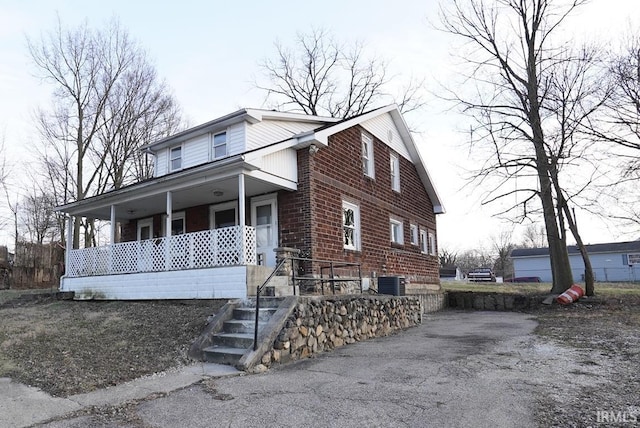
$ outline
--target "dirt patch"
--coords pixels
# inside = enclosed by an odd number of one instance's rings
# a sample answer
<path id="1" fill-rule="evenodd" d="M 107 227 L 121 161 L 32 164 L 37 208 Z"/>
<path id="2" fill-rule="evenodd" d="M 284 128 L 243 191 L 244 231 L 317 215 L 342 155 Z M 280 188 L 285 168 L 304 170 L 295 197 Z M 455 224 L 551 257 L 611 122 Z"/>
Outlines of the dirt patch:
<path id="1" fill-rule="evenodd" d="M 133 379 L 179 366 L 188 362 L 187 352 L 190 344 L 203 328 L 209 316 L 217 312 L 227 300 L 178 302 L 170 301 L 132 302 L 89 302 L 40 300 L 12 305 L 6 303 L 0 310 L 0 377 L 9 377 L 16 381 L 40 388 L 50 394 L 64 397 L 122 383 Z"/>
<path id="2" fill-rule="evenodd" d="M 565 362 L 559 362 L 566 376 L 550 380 L 542 386 L 538 401 L 536 418 L 541 426 L 592 426 L 616 424 L 627 425 L 636 419 L 640 424 L 640 399 L 638 395 L 640 384 L 640 296 L 631 295 L 612 298 L 600 298 L 589 301 L 585 299 L 567 307 L 557 306 L 542 308 L 535 312 L 539 324 L 536 331 L 542 345 L 548 345 L 554 359 L 559 353 L 564 354 Z"/>

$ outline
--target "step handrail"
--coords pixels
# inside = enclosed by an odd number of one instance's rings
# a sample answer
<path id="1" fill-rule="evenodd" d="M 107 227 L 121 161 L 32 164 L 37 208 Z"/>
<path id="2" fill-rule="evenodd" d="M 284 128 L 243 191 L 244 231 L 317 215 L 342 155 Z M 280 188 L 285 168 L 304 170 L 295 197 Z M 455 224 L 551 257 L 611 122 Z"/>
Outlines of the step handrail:
<path id="1" fill-rule="evenodd" d="M 267 285 L 288 259 L 289 258 L 285 257 L 279 262 L 275 268 L 261 286 L 256 289 L 256 308 L 255 317 L 254 338 L 253 351 L 257 350 L 258 344 L 258 337 L 259 319 L 260 299 L 260 295 L 264 287 Z"/>

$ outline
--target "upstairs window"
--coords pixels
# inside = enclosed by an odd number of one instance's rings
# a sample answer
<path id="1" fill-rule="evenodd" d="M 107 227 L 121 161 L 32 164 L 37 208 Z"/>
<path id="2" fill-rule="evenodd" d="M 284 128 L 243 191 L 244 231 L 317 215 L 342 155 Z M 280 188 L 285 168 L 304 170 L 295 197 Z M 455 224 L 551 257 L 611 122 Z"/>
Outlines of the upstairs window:
<path id="1" fill-rule="evenodd" d="M 391 242 L 397 244 L 404 244 L 403 235 L 403 229 L 402 222 L 398 220 L 391 218 L 390 221 L 390 232 Z"/>
<path id="2" fill-rule="evenodd" d="M 213 136 L 213 153 L 214 159 L 221 158 L 227 156 L 227 137 L 226 132 L 217 134 Z"/>
<path id="3" fill-rule="evenodd" d="M 437 255 L 436 247 L 435 234 L 434 232 L 430 231 L 428 233 L 428 244 L 429 254 L 433 255 L 433 256 Z"/>
<path id="4" fill-rule="evenodd" d="M 183 147 L 179 146 L 178 147 L 174 147 L 170 149 L 170 171 L 174 171 L 178 170 L 182 168 L 182 148 Z"/>
<path id="5" fill-rule="evenodd" d="M 419 243 L 419 235 L 418 226 L 414 224 L 410 224 L 410 234 L 411 244 L 417 246 Z"/>
<path id="6" fill-rule="evenodd" d="M 360 250 L 360 223 L 359 208 L 357 205 L 344 201 L 343 200 L 342 209 L 343 248 L 351 250 Z"/>
<path id="7" fill-rule="evenodd" d="M 428 235 L 426 230 L 422 229 L 420 231 L 420 244 L 421 252 L 424 254 L 428 254 Z"/>
<path id="8" fill-rule="evenodd" d="M 374 162 L 373 141 L 372 137 L 362 132 L 362 159 L 364 175 L 374 179 Z"/>
<path id="9" fill-rule="evenodd" d="M 391 182 L 391 186 L 394 191 L 400 192 L 400 166 L 399 159 L 397 155 L 391 154 L 390 157 L 390 164 Z"/>

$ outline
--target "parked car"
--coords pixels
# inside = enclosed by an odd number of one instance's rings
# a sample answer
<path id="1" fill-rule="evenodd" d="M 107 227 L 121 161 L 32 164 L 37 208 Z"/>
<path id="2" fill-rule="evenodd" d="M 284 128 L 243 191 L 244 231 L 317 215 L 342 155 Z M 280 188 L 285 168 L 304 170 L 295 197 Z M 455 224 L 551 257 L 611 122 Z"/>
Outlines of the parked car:
<path id="1" fill-rule="evenodd" d="M 496 277 L 492 269 L 488 268 L 475 268 L 468 273 L 467 277 L 469 281 L 474 282 L 496 282 Z"/>

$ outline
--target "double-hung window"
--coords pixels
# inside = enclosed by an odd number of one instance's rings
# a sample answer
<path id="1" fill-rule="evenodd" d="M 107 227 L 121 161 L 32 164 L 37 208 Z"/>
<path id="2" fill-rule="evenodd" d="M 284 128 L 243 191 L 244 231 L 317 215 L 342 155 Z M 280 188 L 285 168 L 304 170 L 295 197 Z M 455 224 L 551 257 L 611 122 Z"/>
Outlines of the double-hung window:
<path id="1" fill-rule="evenodd" d="M 390 220 L 390 234 L 391 242 L 397 244 L 404 244 L 403 235 L 403 229 L 402 222 L 396 219 L 392 218 Z"/>
<path id="2" fill-rule="evenodd" d="M 418 226 L 415 224 L 410 224 L 410 241 L 412 245 L 418 246 L 419 244 L 419 233 Z"/>
<path id="3" fill-rule="evenodd" d="M 362 133 L 361 140 L 362 138 L 362 155 L 363 171 L 365 175 L 371 178 L 375 178 L 374 167 L 374 160 L 373 141 L 372 137 L 367 134 Z"/>
<path id="4" fill-rule="evenodd" d="M 226 132 L 222 132 L 213 136 L 213 155 L 214 159 L 218 159 L 227 156 L 227 136 Z"/>
<path id="5" fill-rule="evenodd" d="M 428 242 L 429 254 L 433 255 L 437 255 L 436 247 L 435 234 L 434 232 L 430 231 L 428 233 Z"/>
<path id="6" fill-rule="evenodd" d="M 420 245 L 421 251 L 424 255 L 429 253 L 428 244 L 428 235 L 426 230 L 422 229 L 420 229 Z"/>
<path id="7" fill-rule="evenodd" d="M 359 208 L 357 205 L 344 201 L 342 202 L 342 222 L 343 244 L 343 248 L 351 250 L 360 250 L 360 219 Z"/>
<path id="8" fill-rule="evenodd" d="M 400 192 L 400 165 L 398 156 L 394 154 L 390 154 L 390 164 L 391 182 L 391 186 L 394 191 Z"/>
<path id="9" fill-rule="evenodd" d="M 181 146 L 177 146 L 170 149 L 170 171 L 176 171 L 182 168 L 182 148 Z"/>

